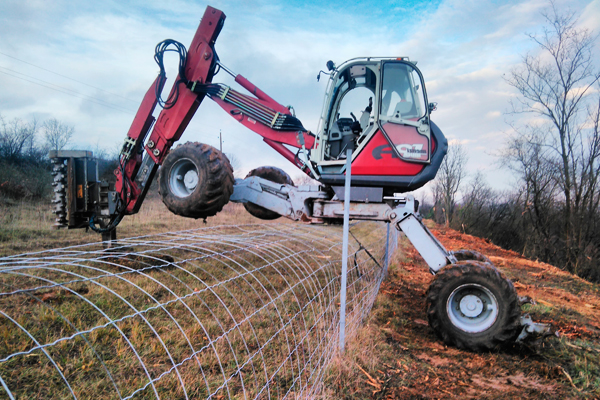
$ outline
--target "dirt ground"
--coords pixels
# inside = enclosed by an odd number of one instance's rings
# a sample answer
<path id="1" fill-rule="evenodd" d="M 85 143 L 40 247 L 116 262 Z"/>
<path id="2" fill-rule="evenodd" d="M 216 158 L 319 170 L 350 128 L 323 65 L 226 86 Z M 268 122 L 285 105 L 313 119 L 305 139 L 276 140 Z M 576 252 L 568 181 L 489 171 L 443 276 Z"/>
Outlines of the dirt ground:
<path id="1" fill-rule="evenodd" d="M 384 282 L 368 323 L 342 358 L 338 359 L 333 371 L 326 379 L 327 396 L 348 399 L 372 398 L 377 399 L 439 399 L 450 398 L 483 399 L 562 399 L 571 398 L 600 399 L 600 286 L 589 283 L 550 265 L 525 259 L 515 252 L 504 250 L 482 239 L 447 229 L 432 228 L 433 232 L 448 250 L 468 249 L 478 251 L 488 256 L 505 275 L 512 280 L 520 296 L 530 296 L 537 304 L 523 306 L 523 311 L 529 313 L 534 321 L 551 323 L 557 335 L 520 344 L 514 344 L 491 352 L 478 354 L 446 346 L 436 336 L 427 323 L 425 309 L 426 292 L 432 277 L 420 256 L 404 238 L 401 250 L 391 266 L 389 278 Z"/>

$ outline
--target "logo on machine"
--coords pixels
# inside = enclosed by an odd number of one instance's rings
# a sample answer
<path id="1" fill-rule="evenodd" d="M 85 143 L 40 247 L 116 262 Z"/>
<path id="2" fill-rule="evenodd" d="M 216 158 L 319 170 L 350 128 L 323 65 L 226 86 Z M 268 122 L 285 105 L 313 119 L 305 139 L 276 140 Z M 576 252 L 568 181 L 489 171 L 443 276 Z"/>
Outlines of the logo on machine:
<path id="1" fill-rule="evenodd" d="M 385 154 L 389 154 L 394 158 L 400 158 L 393 151 L 391 146 L 386 144 L 387 145 L 383 145 L 376 147 L 372 150 L 372 154 L 373 158 L 377 160 L 382 159 L 383 155 Z"/>
<path id="2" fill-rule="evenodd" d="M 427 155 L 427 150 L 423 149 L 424 145 L 422 144 L 400 144 L 396 145 L 396 149 L 403 158 L 407 158 L 420 159 L 425 155 Z"/>
<path id="3" fill-rule="evenodd" d="M 421 159 L 427 156 L 427 150 L 423 149 L 424 145 L 422 144 L 401 144 L 396 146 L 397 151 L 403 158 L 414 159 Z M 394 158 L 399 158 L 393 150 L 391 146 L 386 144 L 377 147 L 373 149 L 372 154 L 373 158 L 377 160 L 382 159 L 383 155 L 390 154 Z"/>

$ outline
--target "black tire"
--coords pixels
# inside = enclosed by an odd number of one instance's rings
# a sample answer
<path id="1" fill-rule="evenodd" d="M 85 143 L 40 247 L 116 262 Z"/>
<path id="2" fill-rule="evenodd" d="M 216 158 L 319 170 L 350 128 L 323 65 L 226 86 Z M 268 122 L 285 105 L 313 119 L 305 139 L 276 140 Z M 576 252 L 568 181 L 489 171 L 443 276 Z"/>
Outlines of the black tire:
<path id="1" fill-rule="evenodd" d="M 490 259 L 486 256 L 476 251 L 468 250 L 460 250 L 452 252 L 452 253 L 459 262 L 462 261 L 472 260 L 479 261 L 493 265 Z"/>
<path id="2" fill-rule="evenodd" d="M 233 190 L 233 170 L 227 157 L 218 150 L 209 145 L 195 142 L 189 142 L 170 151 L 164 161 L 159 174 L 159 189 L 163 202 L 171 212 L 185 217 L 196 218 L 205 218 L 216 215 L 228 202 Z M 193 187 L 195 170 L 197 181 Z M 188 177 L 190 177 L 192 183 L 188 182 Z M 181 179 L 175 179 L 178 175 Z"/>
<path id="3" fill-rule="evenodd" d="M 511 281 L 505 278 L 493 265 L 471 259 L 446 266 L 437 273 L 428 290 L 427 297 L 427 312 L 429 324 L 439 338 L 447 344 L 458 348 L 477 352 L 491 350 L 506 342 L 514 340 L 519 333 L 521 312 L 517 294 Z M 495 304 L 496 311 L 488 304 Z"/>
<path id="4" fill-rule="evenodd" d="M 285 184 L 293 186 L 294 184 L 289 175 L 284 171 L 278 168 L 269 166 L 257 168 L 249 172 L 246 177 L 247 178 L 255 176 L 280 184 Z M 260 206 L 253 203 L 248 202 L 243 204 L 246 210 L 255 217 L 264 220 L 273 220 L 282 216 L 275 212 Z"/>

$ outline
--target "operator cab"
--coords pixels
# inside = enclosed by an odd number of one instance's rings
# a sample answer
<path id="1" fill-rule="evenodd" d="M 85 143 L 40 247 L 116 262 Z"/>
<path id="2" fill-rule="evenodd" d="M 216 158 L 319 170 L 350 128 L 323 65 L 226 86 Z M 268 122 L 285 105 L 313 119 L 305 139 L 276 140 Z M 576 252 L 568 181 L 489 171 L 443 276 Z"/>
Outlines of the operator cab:
<path id="1" fill-rule="evenodd" d="M 336 161 L 345 159 L 348 144 L 353 141 L 355 149 L 374 132 L 378 123 L 404 124 L 407 120 L 413 127 L 420 120 L 428 117 L 428 111 L 422 78 L 416 67 L 405 58 L 399 59 L 368 59 L 351 60 L 333 71 L 328 89 L 328 94 L 320 129 L 320 137 L 322 144 L 322 154 L 321 161 Z M 331 62 L 327 66 L 334 68 Z"/>
<path id="2" fill-rule="evenodd" d="M 352 156 L 353 180 L 367 186 L 378 185 L 401 191 L 412 190 L 437 172 L 440 163 L 433 161 L 437 140 L 443 144 L 442 152 L 435 161 L 440 161 L 446 151 L 446 141 L 441 132 L 428 118 L 433 106 L 428 105 L 423 77 L 415 63 L 403 58 L 359 58 L 350 60 L 337 67 L 329 61 L 330 75 L 325 102 L 318 130 L 316 145 L 311 152 L 311 160 L 315 162 L 322 182 L 336 185 L 343 177 L 348 146 L 353 148 Z M 413 179 L 422 174 L 422 179 Z M 431 135 L 434 128 L 437 135 Z M 433 163 L 433 168 L 427 168 Z"/>
<path id="3" fill-rule="evenodd" d="M 330 113 L 328 123 L 328 139 L 325 157 L 329 160 L 346 159 L 346 150 L 350 142 L 356 143 L 360 137 L 364 137 L 372 121 L 372 112 L 373 100 L 376 95 L 377 87 L 377 78 L 376 71 L 372 66 L 362 65 L 356 65 L 348 67 L 336 78 L 337 82 L 334 87 L 334 96 L 330 105 Z M 359 115 L 358 120 L 355 113 Z"/>

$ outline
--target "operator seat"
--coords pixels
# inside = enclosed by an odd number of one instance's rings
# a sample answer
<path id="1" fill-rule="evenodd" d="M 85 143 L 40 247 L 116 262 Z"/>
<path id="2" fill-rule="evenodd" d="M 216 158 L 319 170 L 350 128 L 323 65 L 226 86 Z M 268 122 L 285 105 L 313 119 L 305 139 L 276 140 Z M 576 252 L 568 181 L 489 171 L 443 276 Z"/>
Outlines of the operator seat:
<path id="1" fill-rule="evenodd" d="M 404 100 L 400 100 L 396 105 L 393 113 L 393 117 L 396 118 L 405 118 L 410 115 L 414 115 L 414 104 L 411 102 Z"/>

